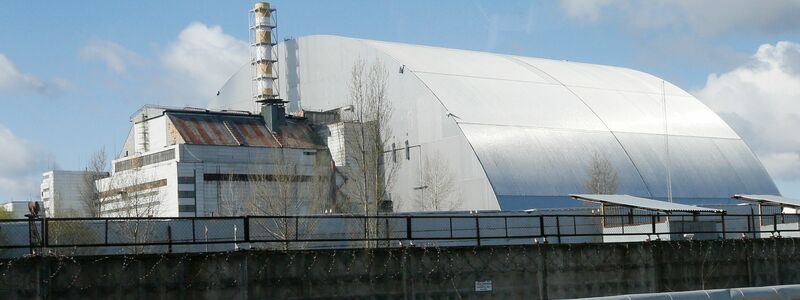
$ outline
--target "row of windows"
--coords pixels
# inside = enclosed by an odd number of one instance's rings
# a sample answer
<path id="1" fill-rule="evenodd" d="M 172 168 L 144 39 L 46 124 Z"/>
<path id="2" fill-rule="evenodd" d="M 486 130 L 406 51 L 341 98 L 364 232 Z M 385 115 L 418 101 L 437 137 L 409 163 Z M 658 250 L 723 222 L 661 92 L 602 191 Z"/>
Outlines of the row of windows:
<path id="1" fill-rule="evenodd" d="M 181 184 L 195 184 L 195 182 L 196 178 L 193 176 L 179 176 L 178 179 L 178 183 Z"/>
<path id="2" fill-rule="evenodd" d="M 157 163 L 171 160 L 175 159 L 175 151 L 176 150 L 172 149 L 167 150 L 142 156 L 132 158 L 127 160 L 121 161 L 115 163 L 115 170 L 117 172 L 141 167 Z"/>
<path id="3" fill-rule="evenodd" d="M 178 193 L 178 197 L 181 198 L 195 198 L 195 191 L 179 191 Z"/>
<path id="4" fill-rule="evenodd" d="M 167 185 L 167 179 L 160 179 L 162 180 L 153 181 L 134 185 L 110 190 L 100 193 L 100 198 L 105 198 L 114 196 L 122 194 L 130 194 L 138 192 L 157 188 L 162 187 Z"/>
<path id="5" fill-rule="evenodd" d="M 152 217 L 154 212 L 152 208 L 157 207 L 162 203 L 159 201 L 154 202 L 144 203 L 136 205 L 116 208 L 115 209 L 103 210 L 103 214 L 115 214 L 121 212 L 128 212 L 120 215 L 120 216 L 125 217 Z M 141 212 L 142 214 L 141 216 L 136 212 Z"/>
<path id="6" fill-rule="evenodd" d="M 179 212 L 183 213 L 184 212 L 195 212 L 196 210 L 196 209 L 195 205 L 179 205 Z"/>
<path id="7" fill-rule="evenodd" d="M 229 174 L 211 173 L 207 173 L 203 175 L 204 181 L 277 181 L 285 179 L 292 182 L 306 182 L 311 180 L 313 176 L 303 175 L 283 175 L 286 178 L 281 178 L 282 175 L 261 174 Z"/>

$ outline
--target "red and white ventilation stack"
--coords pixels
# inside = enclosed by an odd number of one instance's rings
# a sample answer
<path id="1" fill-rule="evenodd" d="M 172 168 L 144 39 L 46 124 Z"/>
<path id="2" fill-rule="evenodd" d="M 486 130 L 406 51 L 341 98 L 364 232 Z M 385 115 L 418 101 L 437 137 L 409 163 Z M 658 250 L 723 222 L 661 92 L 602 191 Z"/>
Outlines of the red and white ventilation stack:
<path id="1" fill-rule="evenodd" d="M 257 2 L 249 12 L 250 26 L 251 62 L 253 73 L 253 96 L 257 102 L 264 104 L 272 104 L 283 103 L 278 94 L 276 60 L 277 55 L 273 54 L 273 50 L 277 43 L 274 36 L 276 26 L 275 9 L 271 8 L 269 3 L 265 2 Z"/>

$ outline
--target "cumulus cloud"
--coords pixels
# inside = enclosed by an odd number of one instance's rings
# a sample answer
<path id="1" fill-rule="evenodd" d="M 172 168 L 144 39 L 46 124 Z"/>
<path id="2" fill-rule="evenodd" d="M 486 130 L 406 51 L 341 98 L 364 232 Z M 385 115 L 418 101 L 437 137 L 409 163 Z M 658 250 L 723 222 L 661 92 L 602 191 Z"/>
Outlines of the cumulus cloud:
<path id="1" fill-rule="evenodd" d="M 142 63 L 143 59 L 136 53 L 127 49 L 116 43 L 109 41 L 101 41 L 99 40 L 90 42 L 79 50 L 79 55 L 82 59 L 89 60 L 94 60 L 102 62 L 106 65 L 108 69 L 116 73 L 125 73 L 129 65 L 138 65 Z"/>
<path id="2" fill-rule="evenodd" d="M 587 21 L 596 21 L 599 19 L 602 9 L 612 3 L 610 0 L 562 0 L 561 3 L 562 8 L 570 17 Z"/>
<path id="3" fill-rule="evenodd" d="M 738 30 L 758 32 L 781 32 L 795 29 L 800 23 L 800 1 L 792 0 L 758 1 L 747 0 L 711 1 L 679 0 L 659 0 L 645 1 L 623 0 L 618 1 L 600 0 L 561 0 L 561 7 L 567 15 L 573 18 L 591 22 L 602 18 L 606 15 L 621 20 L 631 26 L 639 28 L 667 27 L 674 28 L 685 28 L 702 35 L 709 35 Z"/>
<path id="4" fill-rule="evenodd" d="M 237 70 L 248 61 L 249 53 L 247 42 L 243 41 L 224 33 L 220 26 L 208 26 L 204 24 L 195 22 L 186 27 L 178 36 L 176 40 L 169 45 L 161 56 L 161 60 L 168 72 L 171 85 L 179 88 L 179 97 L 184 97 L 191 104 L 205 105 Z"/>
<path id="5" fill-rule="evenodd" d="M 19 71 L 15 64 L 2 53 L 0 53 L 0 93 L 5 92 L 31 92 L 46 95 L 52 95 L 57 94 L 64 90 L 69 85 L 66 81 L 57 79 L 50 81 L 46 81 Z"/>
<path id="6" fill-rule="evenodd" d="M 40 151 L 30 143 L 18 137 L 9 129 L 0 124 L 0 164 L 0 201 L 11 200 L 25 200 L 38 198 L 38 186 L 40 182 L 40 174 L 44 171 L 45 165 Z"/>
<path id="7" fill-rule="evenodd" d="M 800 140 L 796 137 L 800 124 L 800 44 L 785 41 L 772 44 L 762 44 L 753 56 L 744 64 L 726 73 L 709 75 L 705 87 L 693 93 L 718 113 L 744 138 L 757 153 L 771 174 L 779 179 L 800 179 Z"/>

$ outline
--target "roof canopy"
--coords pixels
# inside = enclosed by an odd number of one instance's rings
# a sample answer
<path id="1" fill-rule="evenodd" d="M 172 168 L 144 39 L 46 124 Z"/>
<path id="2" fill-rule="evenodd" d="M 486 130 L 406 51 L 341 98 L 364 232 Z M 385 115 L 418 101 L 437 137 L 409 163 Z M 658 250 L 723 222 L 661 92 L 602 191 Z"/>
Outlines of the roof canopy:
<path id="1" fill-rule="evenodd" d="M 636 208 L 655 211 L 668 212 L 688 212 L 695 213 L 700 212 L 723 213 L 725 210 L 674 203 L 624 195 L 587 194 L 571 194 L 570 196 L 574 199 L 606 204 Z"/>
<path id="2" fill-rule="evenodd" d="M 769 203 L 773 205 L 787 206 L 789 207 L 800 208 L 800 200 L 787 198 L 781 196 L 771 195 L 741 195 L 737 194 L 732 197 L 734 199 L 753 202 L 757 202 L 761 204 Z"/>

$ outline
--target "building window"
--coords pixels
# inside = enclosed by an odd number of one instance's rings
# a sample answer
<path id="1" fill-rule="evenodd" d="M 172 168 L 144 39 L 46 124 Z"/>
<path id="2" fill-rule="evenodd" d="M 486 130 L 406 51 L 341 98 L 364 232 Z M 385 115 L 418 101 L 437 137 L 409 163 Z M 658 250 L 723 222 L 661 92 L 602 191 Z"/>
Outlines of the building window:
<path id="1" fill-rule="evenodd" d="M 194 198 L 195 196 L 195 191 L 179 191 L 178 193 L 178 197 L 181 198 Z"/>
<path id="2" fill-rule="evenodd" d="M 136 168 L 175 159 L 175 150 L 173 149 L 163 151 L 159 152 L 137 157 L 122 161 L 115 162 L 115 170 L 117 172 Z"/>
<path id="3" fill-rule="evenodd" d="M 181 184 L 195 184 L 195 177 L 193 176 L 188 177 L 180 176 L 182 177 L 178 177 L 178 183 Z"/>
<path id="4" fill-rule="evenodd" d="M 266 174 L 230 174 L 208 173 L 204 173 L 203 176 L 203 180 L 208 182 L 219 181 L 243 181 L 247 182 L 252 181 L 276 181 L 281 180 L 280 175 Z M 312 180 L 312 176 L 306 175 L 287 175 L 292 182 L 306 182 Z"/>
<path id="5" fill-rule="evenodd" d="M 195 212 L 196 210 L 196 209 L 195 205 L 179 205 L 179 212 L 183 213 L 186 212 Z"/>

